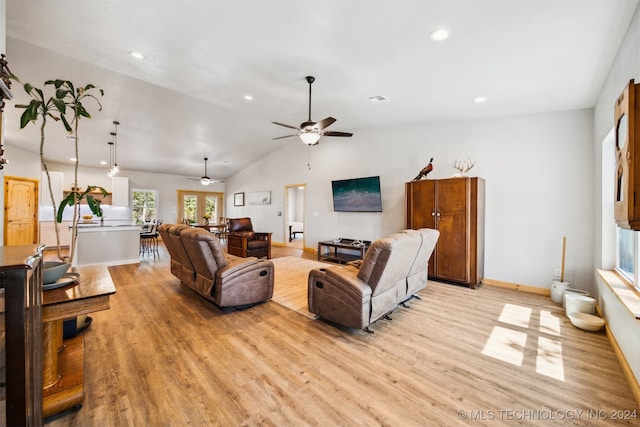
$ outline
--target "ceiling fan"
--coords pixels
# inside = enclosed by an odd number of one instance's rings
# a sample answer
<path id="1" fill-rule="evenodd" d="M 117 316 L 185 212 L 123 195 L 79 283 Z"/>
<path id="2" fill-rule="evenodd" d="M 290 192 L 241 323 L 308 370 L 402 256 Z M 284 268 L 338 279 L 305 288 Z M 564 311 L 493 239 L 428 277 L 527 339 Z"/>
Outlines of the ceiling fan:
<path id="1" fill-rule="evenodd" d="M 315 77 L 311 76 L 306 76 L 306 80 L 309 85 L 309 112 L 308 121 L 303 122 L 299 127 L 289 125 L 277 122 L 271 122 L 274 124 L 292 129 L 296 129 L 299 133 L 273 138 L 275 140 L 295 136 L 299 136 L 304 143 L 310 146 L 318 144 L 321 136 L 350 137 L 354 134 L 353 133 L 333 131 L 326 131 L 325 129 L 336 121 L 336 119 L 332 117 L 328 117 L 318 122 L 313 122 L 311 119 L 311 100 L 312 84 L 315 80 Z"/>
<path id="2" fill-rule="evenodd" d="M 224 183 L 224 180 L 211 179 L 207 174 L 207 164 L 208 158 L 204 156 L 205 166 L 205 171 L 204 175 L 200 178 L 187 178 L 187 179 L 196 181 L 200 181 L 202 185 L 208 185 L 211 183 L 218 183 L 216 182 Z"/>

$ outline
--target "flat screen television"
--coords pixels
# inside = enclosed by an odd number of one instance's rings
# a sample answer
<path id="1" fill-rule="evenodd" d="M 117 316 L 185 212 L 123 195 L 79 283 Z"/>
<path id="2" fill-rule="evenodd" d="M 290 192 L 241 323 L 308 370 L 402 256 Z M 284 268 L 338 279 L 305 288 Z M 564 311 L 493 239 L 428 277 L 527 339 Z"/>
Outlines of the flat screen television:
<path id="1" fill-rule="evenodd" d="M 380 184 L 379 176 L 367 177 L 332 181 L 332 193 L 333 197 L 334 211 L 341 212 L 382 212 L 382 206 Z"/>

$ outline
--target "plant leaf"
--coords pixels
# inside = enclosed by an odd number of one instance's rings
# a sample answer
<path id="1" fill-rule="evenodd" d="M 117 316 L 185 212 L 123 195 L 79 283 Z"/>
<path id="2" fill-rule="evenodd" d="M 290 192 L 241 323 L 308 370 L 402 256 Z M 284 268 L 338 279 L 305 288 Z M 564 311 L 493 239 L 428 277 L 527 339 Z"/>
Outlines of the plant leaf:
<path id="1" fill-rule="evenodd" d="M 42 90 L 38 88 L 34 88 L 34 89 L 39 96 L 40 96 L 40 100 L 44 103 L 44 95 Z"/>
<path id="2" fill-rule="evenodd" d="M 72 132 L 72 128 L 69 123 L 65 116 L 66 115 L 61 115 L 60 117 L 64 125 L 67 132 Z"/>
<path id="3" fill-rule="evenodd" d="M 62 100 L 54 98 L 52 98 L 52 101 L 56 108 L 61 114 L 65 114 L 66 108 L 66 104 Z"/>
<path id="4" fill-rule="evenodd" d="M 68 194 L 66 198 L 65 198 L 61 201 L 58 209 L 56 221 L 59 223 L 63 222 L 62 221 L 63 215 L 64 210 L 67 205 L 72 207 L 75 196 L 75 192 L 72 192 Z"/>
<path id="5" fill-rule="evenodd" d="M 55 93 L 55 97 L 59 99 L 64 99 L 67 95 L 70 92 L 68 91 L 69 90 L 57 88 Z"/>
<path id="6" fill-rule="evenodd" d="M 94 197 L 88 194 L 86 196 L 88 206 L 92 212 L 92 213 L 97 214 L 97 208 L 98 206 Z"/>
<path id="7" fill-rule="evenodd" d="M 32 120 L 30 115 L 29 113 L 29 109 L 25 109 L 25 110 L 21 116 L 20 123 L 20 128 L 22 129 L 26 127 Z"/>

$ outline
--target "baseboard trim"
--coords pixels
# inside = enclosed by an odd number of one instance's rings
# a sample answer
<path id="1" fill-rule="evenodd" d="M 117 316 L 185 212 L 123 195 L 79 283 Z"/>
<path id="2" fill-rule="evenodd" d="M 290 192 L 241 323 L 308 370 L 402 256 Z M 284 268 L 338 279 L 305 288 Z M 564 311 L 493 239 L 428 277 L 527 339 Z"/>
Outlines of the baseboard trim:
<path id="1" fill-rule="evenodd" d="M 550 289 L 545 288 L 541 288 L 528 285 L 514 283 L 496 280 L 495 279 L 483 278 L 482 280 L 482 284 L 490 285 L 505 288 L 516 290 L 524 292 L 531 293 L 544 296 L 550 296 Z"/>
<path id="2" fill-rule="evenodd" d="M 608 327 L 606 327 L 606 333 L 615 354 L 618 360 L 629 385 L 632 393 L 639 407 L 640 407 L 640 384 L 635 376 L 615 338 Z"/>

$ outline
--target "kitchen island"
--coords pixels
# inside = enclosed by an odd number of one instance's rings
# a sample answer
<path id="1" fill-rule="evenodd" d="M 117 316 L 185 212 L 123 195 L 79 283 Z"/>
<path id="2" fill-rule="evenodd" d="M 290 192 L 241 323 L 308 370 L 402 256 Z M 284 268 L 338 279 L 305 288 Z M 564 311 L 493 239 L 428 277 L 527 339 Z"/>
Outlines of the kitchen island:
<path id="1" fill-rule="evenodd" d="M 101 225 L 98 221 L 94 224 L 78 224 L 76 250 L 73 260 L 72 266 L 93 265 L 115 265 L 139 263 L 140 226 L 127 224 L 109 224 Z"/>

